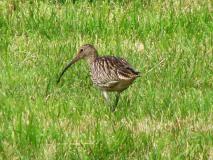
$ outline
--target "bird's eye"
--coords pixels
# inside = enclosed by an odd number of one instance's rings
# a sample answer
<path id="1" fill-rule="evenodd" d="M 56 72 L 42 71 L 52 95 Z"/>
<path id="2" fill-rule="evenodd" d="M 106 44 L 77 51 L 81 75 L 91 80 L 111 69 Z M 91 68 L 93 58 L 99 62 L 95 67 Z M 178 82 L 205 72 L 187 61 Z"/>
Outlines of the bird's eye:
<path id="1" fill-rule="evenodd" d="M 83 52 L 83 49 L 80 49 L 80 52 Z"/>

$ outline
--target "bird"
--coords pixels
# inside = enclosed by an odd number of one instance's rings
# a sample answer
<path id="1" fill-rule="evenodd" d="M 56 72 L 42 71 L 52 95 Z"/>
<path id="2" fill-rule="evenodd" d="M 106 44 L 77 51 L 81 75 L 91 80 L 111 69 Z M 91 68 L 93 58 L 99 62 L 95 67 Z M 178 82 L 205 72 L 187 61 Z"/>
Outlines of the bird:
<path id="1" fill-rule="evenodd" d="M 59 75 L 57 82 L 58 83 L 60 82 L 61 78 L 64 74 L 68 68 L 80 60 L 83 59 L 87 61 L 90 71 L 91 79 L 94 85 L 99 88 L 102 92 L 105 99 L 108 103 L 110 101 L 109 98 L 108 93 L 111 92 L 116 92 L 116 95 L 114 103 L 111 107 L 111 111 L 113 111 L 114 112 L 119 100 L 120 94 L 125 90 L 134 82 L 136 78 L 140 76 L 140 72 L 136 71 L 125 59 L 119 57 L 111 56 L 99 56 L 98 52 L 95 47 L 91 44 L 83 44 L 79 49 L 76 56 L 67 64 Z"/>

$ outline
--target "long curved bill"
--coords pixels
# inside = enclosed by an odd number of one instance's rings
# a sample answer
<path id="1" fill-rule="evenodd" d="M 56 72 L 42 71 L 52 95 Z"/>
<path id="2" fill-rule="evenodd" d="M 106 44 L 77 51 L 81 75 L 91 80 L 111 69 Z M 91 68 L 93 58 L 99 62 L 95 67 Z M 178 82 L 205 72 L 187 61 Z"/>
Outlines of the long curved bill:
<path id="1" fill-rule="evenodd" d="M 62 71 L 60 74 L 59 79 L 58 77 L 57 83 L 59 83 L 61 78 L 69 67 L 75 63 L 80 59 L 77 55 L 71 62 L 67 64 L 67 65 Z"/>

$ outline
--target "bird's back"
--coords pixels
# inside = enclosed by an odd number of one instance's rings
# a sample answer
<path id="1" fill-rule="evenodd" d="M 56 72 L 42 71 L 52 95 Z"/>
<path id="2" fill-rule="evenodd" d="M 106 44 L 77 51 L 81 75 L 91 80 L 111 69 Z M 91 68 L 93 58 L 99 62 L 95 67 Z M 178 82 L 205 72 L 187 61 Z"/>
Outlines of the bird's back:
<path id="1" fill-rule="evenodd" d="M 112 56 L 105 56 L 101 57 L 97 57 L 94 61 L 91 67 L 91 74 L 93 83 L 97 86 L 104 90 L 109 91 L 122 91 L 127 88 L 128 88 L 131 83 L 139 76 L 139 72 L 135 71 L 127 61 L 121 58 L 116 57 Z"/>

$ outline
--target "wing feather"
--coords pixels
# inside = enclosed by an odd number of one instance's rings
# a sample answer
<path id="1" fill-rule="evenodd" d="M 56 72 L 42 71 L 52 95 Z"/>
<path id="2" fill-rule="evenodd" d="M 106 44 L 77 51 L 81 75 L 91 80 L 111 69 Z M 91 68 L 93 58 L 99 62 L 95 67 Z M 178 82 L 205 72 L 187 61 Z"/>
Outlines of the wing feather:
<path id="1" fill-rule="evenodd" d="M 139 72 L 135 71 L 132 67 L 127 61 L 122 58 L 115 57 L 111 56 L 105 56 L 101 57 L 98 57 L 94 62 L 93 67 L 93 72 L 97 72 L 92 74 L 93 76 L 92 78 L 94 83 L 100 86 L 100 85 L 104 86 L 104 85 L 108 86 L 112 86 L 116 84 L 121 80 L 128 80 L 133 79 L 139 76 Z"/>

